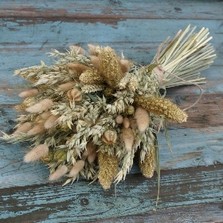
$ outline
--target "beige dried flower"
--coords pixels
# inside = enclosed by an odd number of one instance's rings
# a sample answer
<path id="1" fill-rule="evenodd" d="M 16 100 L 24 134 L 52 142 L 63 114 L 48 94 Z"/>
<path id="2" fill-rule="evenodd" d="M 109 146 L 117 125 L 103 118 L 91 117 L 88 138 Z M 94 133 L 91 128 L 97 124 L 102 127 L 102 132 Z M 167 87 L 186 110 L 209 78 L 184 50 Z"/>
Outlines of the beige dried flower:
<path id="1" fill-rule="evenodd" d="M 99 54 L 100 65 L 99 69 L 100 73 L 104 78 L 107 84 L 112 88 L 116 88 L 123 77 L 124 75 L 121 69 L 120 62 L 119 64 L 119 59 L 112 48 L 108 47 L 104 47 L 106 48 L 102 48 Z"/>
<path id="2" fill-rule="evenodd" d="M 78 63 L 68 63 L 67 65 L 68 71 L 72 76 L 72 74 L 75 75 L 79 76 L 82 72 L 83 72 L 88 69 L 90 68 L 85 65 Z"/>
<path id="3" fill-rule="evenodd" d="M 96 158 L 97 154 L 96 153 L 96 146 L 91 140 L 88 144 L 87 142 L 86 150 L 84 152 L 82 156 L 82 158 L 86 159 L 87 156 L 87 159 L 90 164 L 94 162 Z"/>
<path id="4" fill-rule="evenodd" d="M 34 88 L 33 89 L 29 89 L 24 91 L 19 94 L 19 97 L 25 98 L 30 97 L 36 96 L 38 93 L 39 92 L 38 89 Z"/>
<path id="5" fill-rule="evenodd" d="M 124 128 L 122 129 L 121 138 L 124 143 L 125 147 L 125 149 L 129 152 L 131 151 L 134 143 L 134 134 L 131 128 Z"/>
<path id="6" fill-rule="evenodd" d="M 113 130 L 106 130 L 103 135 L 102 137 L 102 141 L 109 145 L 111 145 L 115 143 L 117 139 L 117 132 Z"/>
<path id="7" fill-rule="evenodd" d="M 39 160 L 43 157 L 47 156 L 49 151 L 49 149 L 47 145 L 45 144 L 39 144 L 39 145 L 35 147 L 24 156 L 24 162 L 29 163 L 29 162 L 33 162 Z"/>
<path id="8" fill-rule="evenodd" d="M 75 84 L 75 82 L 67 82 L 62 84 L 61 83 L 58 87 L 58 90 L 65 91 L 67 91 L 73 88 Z"/>
<path id="9" fill-rule="evenodd" d="M 78 160 L 77 162 L 73 164 L 73 166 L 70 171 L 68 175 L 68 177 L 76 178 L 80 171 L 84 168 L 85 162 L 84 160 Z"/>
<path id="10" fill-rule="evenodd" d="M 139 163 L 140 169 L 142 173 L 145 177 L 150 178 L 152 177 L 156 168 L 156 147 L 153 145 L 151 145 L 150 148 L 146 154 L 144 159 L 143 162 L 141 162 Z"/>
<path id="11" fill-rule="evenodd" d="M 122 115 L 118 115 L 115 120 L 117 124 L 122 124 L 124 119 Z"/>
<path id="12" fill-rule="evenodd" d="M 45 129 L 49 129 L 55 126 L 56 125 L 57 125 L 58 118 L 61 116 L 58 115 L 52 115 L 48 117 L 44 124 Z"/>
<path id="13" fill-rule="evenodd" d="M 18 127 L 13 133 L 13 135 L 18 135 L 22 133 L 27 133 L 32 127 L 32 123 L 30 122 L 27 122 L 23 123 L 20 125 Z"/>
<path id="14" fill-rule="evenodd" d="M 113 181 L 118 171 L 118 160 L 116 156 L 114 155 L 110 155 L 106 153 L 103 153 L 99 151 L 98 153 L 98 157 L 99 171 L 98 176 L 99 182 L 103 188 L 105 190 L 110 188 Z"/>
<path id="15" fill-rule="evenodd" d="M 47 111 L 42 113 L 39 115 L 39 116 L 41 120 L 45 120 L 50 116 L 53 114 L 49 111 Z"/>
<path id="16" fill-rule="evenodd" d="M 95 150 L 93 153 L 92 151 L 92 153 L 88 155 L 87 159 L 90 164 L 91 164 L 96 160 L 97 154 Z"/>
<path id="17" fill-rule="evenodd" d="M 207 29 L 203 28 L 196 34 L 192 27 L 187 27 L 184 31 L 180 31 L 174 39 L 161 45 L 151 64 L 144 66 L 138 65 L 118 56 L 112 48 L 89 45 L 89 52 L 86 56 L 82 48 L 73 46 L 65 52 L 53 51 L 50 55 L 55 57 L 56 62 L 49 66 L 42 62 L 37 66 L 20 69 L 16 73 L 30 82 L 31 88 L 19 94 L 25 100 L 17 107 L 21 112 L 29 111 L 18 118 L 18 126 L 13 135 L 4 134 L 5 139 L 13 141 L 29 141 L 38 147 L 27 153 L 24 159 L 27 162 L 40 159 L 50 167 L 50 180 L 55 180 L 65 175 L 70 178 L 65 183 L 73 182 L 79 175 L 84 178 L 93 180 L 97 178 L 104 189 L 109 189 L 113 181 L 118 182 L 125 179 L 133 164 L 135 155 L 139 151 L 141 161 L 140 166 L 142 173 L 147 177 L 151 177 L 156 167 L 156 145 L 151 145 L 155 140 L 154 132 L 157 132 L 157 123 L 161 123 L 165 118 L 178 122 L 184 122 L 187 118 L 186 113 L 168 100 L 160 97 L 160 89 L 192 83 L 199 84 L 204 82 L 204 78 L 200 76 L 200 71 L 207 67 L 212 63 L 215 56 L 213 47 L 208 42 L 211 38 Z M 42 146 L 43 141 L 50 147 L 46 150 L 37 149 Z"/>
<path id="18" fill-rule="evenodd" d="M 141 107 L 137 107 L 135 113 L 135 115 L 134 115 L 138 128 L 140 132 L 143 132 L 148 128 L 150 119 L 149 120 L 149 115 L 147 111 Z"/>
<path id="19" fill-rule="evenodd" d="M 27 112 L 34 113 L 40 113 L 49 109 L 53 106 L 53 101 L 50 99 L 44 99 L 35 104 L 27 108 L 26 109 Z"/>
<path id="20" fill-rule="evenodd" d="M 50 173 L 49 180 L 50 181 L 54 181 L 59 179 L 65 175 L 68 171 L 68 169 L 66 165 L 61 165 L 63 166 L 59 166 L 51 175 Z"/>
<path id="21" fill-rule="evenodd" d="M 79 79 L 82 83 L 87 84 L 92 84 L 90 85 L 99 84 L 103 84 L 104 80 L 102 76 L 100 74 L 97 69 L 93 68 L 91 69 L 89 69 L 85 71 L 80 75 Z"/>
<path id="22" fill-rule="evenodd" d="M 135 97 L 135 102 L 140 106 L 147 110 L 147 111 L 157 115 L 162 115 L 166 118 L 170 120 L 175 121 L 179 123 L 186 122 L 187 118 L 187 114 L 182 110 L 170 101 L 170 100 L 153 96 L 139 96 L 139 95 Z"/>
<path id="23" fill-rule="evenodd" d="M 81 91 L 76 88 L 74 88 L 72 89 L 67 92 L 67 96 L 70 101 L 81 101 L 82 99 L 82 95 Z"/>
<path id="24" fill-rule="evenodd" d="M 27 133 L 28 136 L 32 136 L 43 133 L 44 131 L 45 133 L 45 128 L 43 123 L 37 123 L 39 124 L 34 124 L 34 125 Z"/>
<path id="25" fill-rule="evenodd" d="M 128 128 L 130 127 L 130 123 L 129 118 L 125 117 L 124 116 L 123 123 L 123 127 L 127 129 Z"/>

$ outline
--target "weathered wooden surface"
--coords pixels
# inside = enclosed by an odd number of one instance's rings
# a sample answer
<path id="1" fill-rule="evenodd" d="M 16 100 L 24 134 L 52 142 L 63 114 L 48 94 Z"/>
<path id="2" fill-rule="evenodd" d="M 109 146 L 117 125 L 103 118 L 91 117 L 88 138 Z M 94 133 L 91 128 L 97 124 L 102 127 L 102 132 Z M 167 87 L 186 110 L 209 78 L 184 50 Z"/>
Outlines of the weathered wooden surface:
<path id="1" fill-rule="evenodd" d="M 169 125 L 169 133 L 172 145 L 172 153 L 168 150 L 164 134 L 160 133 L 159 137 L 161 166 L 166 171 L 162 171 L 161 186 L 161 197 L 157 212 L 153 211 L 156 197 L 157 177 L 147 181 L 137 173 L 137 167 L 128 177 L 127 181 L 119 184 L 116 190 L 105 192 L 95 183 L 89 187 L 85 182 L 79 182 L 72 186 L 61 188 L 61 184 L 49 184 L 47 179 L 48 173 L 47 168 L 40 164 L 33 165 L 23 164 L 22 159 L 26 149 L 26 144 L 13 145 L 0 142 L 0 222 L 117 222 L 223 222 L 222 198 L 223 183 L 222 179 L 223 173 L 223 133 L 223 1 L 188 1 L 184 0 L 152 1 L 97 0 L 91 1 L 48 1 L 42 0 L 38 1 L 18 0 L 14 1 L 0 0 L 0 130 L 8 132 L 12 131 L 16 114 L 13 109 L 14 105 L 19 102 L 18 93 L 26 85 L 22 79 L 12 76 L 14 70 L 18 68 L 37 64 L 42 60 L 51 63 L 46 53 L 53 48 L 61 50 L 72 44 L 77 44 L 86 47 L 87 43 L 97 43 L 103 45 L 112 45 L 119 53 L 123 51 L 126 57 L 142 63 L 148 63 L 153 57 L 159 44 L 168 36 L 174 35 L 176 31 L 190 24 L 195 25 L 200 28 L 204 26 L 209 28 L 213 38 L 212 42 L 216 49 L 217 57 L 213 66 L 202 74 L 209 80 L 207 84 L 203 86 L 204 94 L 199 103 L 188 111 L 189 119 L 185 125 Z M 182 107 L 186 107 L 192 104 L 198 96 L 199 92 L 196 87 L 182 87 L 170 91 L 168 95 Z"/>

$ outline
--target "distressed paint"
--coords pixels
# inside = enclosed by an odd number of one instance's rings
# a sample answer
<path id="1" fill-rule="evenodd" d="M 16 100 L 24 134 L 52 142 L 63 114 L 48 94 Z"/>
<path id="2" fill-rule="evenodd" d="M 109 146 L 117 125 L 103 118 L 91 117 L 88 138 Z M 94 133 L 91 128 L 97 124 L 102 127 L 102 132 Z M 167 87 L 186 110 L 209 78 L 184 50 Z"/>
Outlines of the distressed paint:
<path id="1" fill-rule="evenodd" d="M 189 119 L 187 123 L 182 125 L 169 125 L 169 133 L 172 145 L 172 153 L 168 149 L 164 133 L 159 133 L 160 155 L 162 172 L 161 183 L 161 199 L 157 211 L 153 212 L 156 196 L 157 176 L 148 181 L 139 174 L 136 166 L 127 177 L 127 181 L 119 184 L 116 190 L 104 191 L 95 183 L 89 187 L 85 182 L 81 181 L 67 187 L 63 188 L 60 182 L 53 184 L 48 183 L 48 169 L 42 164 L 38 163 L 34 165 L 21 163 L 28 146 L 24 144 L 13 145 L 0 141 L 0 222 L 109 222 L 215 222 L 221 222 L 223 218 L 222 203 L 222 182 L 223 144 L 222 129 L 223 119 L 223 47 L 223 1 L 173 1 L 151 0 L 127 1 L 121 0 L 91 1 L 87 0 L 81 1 L 49 1 L 41 0 L 37 3 L 26 0 L 7 1 L 1 0 L 0 6 L 0 130 L 11 132 L 15 122 L 16 113 L 11 109 L 21 100 L 17 96 L 21 89 L 27 85 L 21 78 L 12 76 L 14 70 L 19 68 L 38 64 L 41 59 L 49 63 L 46 53 L 54 48 L 61 50 L 72 44 L 77 44 L 86 47 L 87 43 L 98 43 L 104 45 L 110 45 L 120 52 L 124 51 L 126 57 L 131 58 L 140 63 L 148 63 L 153 57 L 159 44 L 169 35 L 174 35 L 178 29 L 182 28 L 190 23 L 199 27 L 209 27 L 217 54 L 217 58 L 213 66 L 202 74 L 208 78 L 208 83 L 202 86 L 205 94 L 199 103 L 188 111 Z M 195 87 L 182 87 L 169 91 L 168 96 L 182 107 L 186 107 L 192 104 L 198 96 L 199 90 Z"/>
<path id="2" fill-rule="evenodd" d="M 208 20 L 215 19 L 223 19 L 223 13 L 222 2 L 217 0 L 212 1 L 211 10 L 210 9 L 210 1 L 206 0 L 202 1 L 202 3 L 198 1 L 189 1 L 185 0 L 177 1 L 168 0 L 164 1 L 160 0 L 149 0 L 151 1 L 139 0 L 136 1 L 132 0 L 107 0 L 103 1 L 97 0 L 92 1 L 90 0 L 75 1 L 71 0 L 62 1 L 53 1 L 47 2 L 44 0 L 38 0 L 38 2 L 31 2 L 28 0 L 17 0 L 16 2 L 11 0 L 1 0 L 0 7 L 0 16 L 6 18 L 10 17 L 21 18 L 42 18 L 50 20 L 76 19 L 79 20 L 83 19 L 87 20 L 90 18 L 99 19 L 106 22 L 106 19 L 122 19 L 129 18 L 164 19 L 168 18 L 175 19 L 192 19 L 190 18 Z"/>
<path id="3" fill-rule="evenodd" d="M 146 180 L 138 174 L 134 174 L 131 178 L 127 178 L 126 182 L 117 186 L 116 190 L 112 189 L 105 192 L 95 183 L 90 186 L 81 181 L 75 186 L 69 186 L 61 188 L 60 184 L 42 185 L 35 185 L 28 187 L 18 187 L 9 189 L 1 189 L 0 192 L 2 195 L 0 199 L 0 207 L 4 205 L 7 209 L 0 209 L 0 215 L 3 222 L 6 219 L 12 222 L 17 219 L 23 222 L 32 222 L 34 221 L 47 223 L 56 222 L 81 222 L 97 220 L 105 218 L 117 217 L 146 213 L 155 209 L 157 182 L 155 178 L 151 180 Z M 178 207 L 185 205 L 202 204 L 214 202 L 220 203 L 223 195 L 223 193 L 220 187 L 223 182 L 222 178 L 223 170 L 222 166 L 212 167 L 208 168 L 197 168 L 195 172 L 193 167 L 185 170 L 165 171 L 162 173 L 161 182 L 162 186 L 158 211 L 165 208 Z"/>

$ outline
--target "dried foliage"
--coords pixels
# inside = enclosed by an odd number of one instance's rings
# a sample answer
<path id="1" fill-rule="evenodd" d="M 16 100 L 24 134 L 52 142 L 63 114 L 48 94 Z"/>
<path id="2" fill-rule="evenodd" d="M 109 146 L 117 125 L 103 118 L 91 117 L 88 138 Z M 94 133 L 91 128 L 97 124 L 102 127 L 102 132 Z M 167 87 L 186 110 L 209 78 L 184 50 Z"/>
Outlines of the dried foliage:
<path id="1" fill-rule="evenodd" d="M 178 32 L 174 39 L 163 42 L 151 64 L 144 66 L 138 65 L 126 59 L 120 58 L 111 47 L 104 47 L 89 45 L 89 53 L 77 46 L 73 46 L 66 52 L 53 51 L 50 55 L 55 58 L 55 63 L 49 66 L 42 62 L 39 66 L 35 66 L 18 70 L 14 72 L 30 82 L 30 88 L 19 94 L 24 100 L 17 108 L 22 113 L 18 118 L 18 123 L 12 135 L 4 135 L 5 139 L 13 142 L 24 141 L 33 142 L 34 148 L 26 154 L 24 160 L 28 162 L 40 160 L 47 164 L 50 170 L 49 180 L 56 180 L 64 176 L 68 178 L 65 184 L 72 182 L 81 176 L 87 179 L 98 179 L 104 189 L 110 188 L 111 184 L 125 179 L 126 175 L 131 169 L 136 151 L 140 154 L 140 167 L 143 175 L 151 178 L 159 163 L 156 157 L 158 147 L 156 141 L 156 136 L 164 119 L 181 123 L 187 120 L 187 114 L 175 104 L 160 94 L 160 90 L 175 86 L 193 84 L 199 84 L 204 82 L 204 78 L 200 77 L 200 71 L 206 68 L 212 63 L 215 56 L 213 47 L 209 43 L 210 39 L 208 29 L 203 28 L 197 33 L 189 26 L 184 30 Z"/>

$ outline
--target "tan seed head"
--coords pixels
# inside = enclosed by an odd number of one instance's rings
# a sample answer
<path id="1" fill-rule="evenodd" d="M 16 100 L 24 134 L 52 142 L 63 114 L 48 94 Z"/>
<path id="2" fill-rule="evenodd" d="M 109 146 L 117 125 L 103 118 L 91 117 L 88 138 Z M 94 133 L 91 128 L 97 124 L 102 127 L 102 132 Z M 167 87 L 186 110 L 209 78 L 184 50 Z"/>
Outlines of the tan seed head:
<path id="1" fill-rule="evenodd" d="M 82 100 L 82 96 L 81 91 L 80 92 L 77 88 L 73 88 L 75 89 L 72 89 L 67 92 L 67 96 L 70 101 L 81 101 Z"/>
<path id="2" fill-rule="evenodd" d="M 117 135 L 116 131 L 112 130 L 106 130 L 103 135 L 102 137 L 102 141 L 109 145 L 113 144 L 115 143 L 117 139 Z"/>
<path id="3" fill-rule="evenodd" d="M 68 83 L 61 84 L 58 86 L 58 90 L 63 91 L 67 91 L 73 88 L 73 87 L 75 83 L 76 82 L 66 82 Z"/>
<path id="4" fill-rule="evenodd" d="M 52 115 L 48 117 L 44 124 L 44 127 L 47 129 L 49 129 L 55 126 L 56 126 L 58 119 L 60 116 L 59 115 L 53 116 L 55 115 Z"/>
<path id="5" fill-rule="evenodd" d="M 135 113 L 135 118 L 138 128 L 140 132 L 143 132 L 148 128 L 149 124 L 150 121 L 148 112 L 144 109 L 141 107 L 137 107 Z"/>
<path id="6" fill-rule="evenodd" d="M 40 113 L 49 109 L 53 106 L 53 101 L 50 99 L 44 99 L 35 104 L 27 108 L 26 109 L 27 112 L 34 113 Z"/>
<path id="7" fill-rule="evenodd" d="M 39 160 L 43 157 L 48 155 L 49 149 L 47 145 L 45 144 L 41 144 L 35 147 L 24 156 L 24 162 L 29 163 L 29 162 L 33 162 Z"/>
<path id="8" fill-rule="evenodd" d="M 49 180 L 50 181 L 54 181 L 59 179 L 65 175 L 68 171 L 68 169 L 66 165 L 63 165 L 59 167 L 51 174 L 50 173 Z"/>
<path id="9" fill-rule="evenodd" d="M 131 151 L 134 143 L 134 134 L 131 128 L 124 128 L 122 129 L 121 138 L 124 143 L 125 147 L 128 152 Z"/>
<path id="10" fill-rule="evenodd" d="M 25 98 L 30 97 L 36 96 L 38 93 L 38 89 L 34 89 L 36 88 L 32 89 L 29 89 L 24 91 L 19 94 L 19 97 Z"/>
<path id="11" fill-rule="evenodd" d="M 82 169 L 84 168 L 85 162 L 84 160 L 79 160 L 74 164 L 73 165 L 73 166 L 70 171 L 68 175 L 68 177 L 73 177 L 73 178 L 77 176 Z"/>

